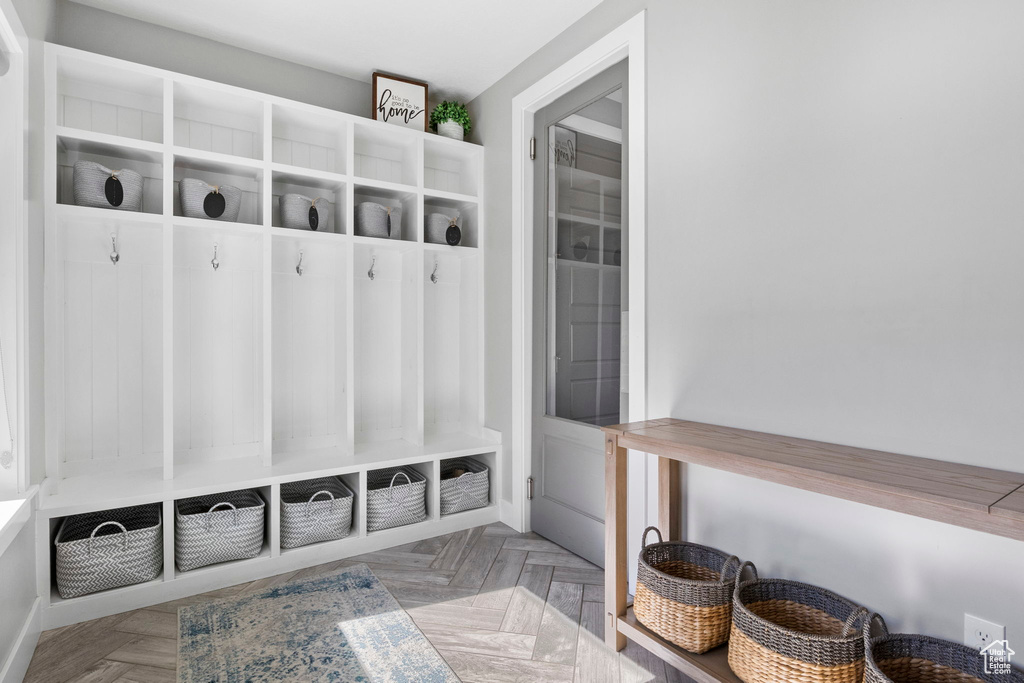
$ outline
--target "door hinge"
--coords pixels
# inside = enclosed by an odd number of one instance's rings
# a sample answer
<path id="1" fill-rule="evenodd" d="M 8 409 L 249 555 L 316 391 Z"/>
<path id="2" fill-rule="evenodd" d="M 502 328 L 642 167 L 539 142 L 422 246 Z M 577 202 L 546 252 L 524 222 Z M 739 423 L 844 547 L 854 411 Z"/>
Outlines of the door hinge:
<path id="1" fill-rule="evenodd" d="M 529 145 L 529 157 L 531 161 L 536 159 L 536 137 L 531 137 Z"/>
<path id="2" fill-rule="evenodd" d="M 527 499 L 532 500 L 534 496 L 534 477 L 527 477 Z"/>

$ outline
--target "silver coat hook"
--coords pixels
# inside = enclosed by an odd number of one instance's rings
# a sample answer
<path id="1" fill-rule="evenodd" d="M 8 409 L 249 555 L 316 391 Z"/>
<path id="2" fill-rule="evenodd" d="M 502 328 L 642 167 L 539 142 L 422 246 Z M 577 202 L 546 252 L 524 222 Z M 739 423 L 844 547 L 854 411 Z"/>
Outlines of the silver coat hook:
<path id="1" fill-rule="evenodd" d="M 299 260 L 297 265 L 295 269 L 297 273 L 300 277 L 303 275 L 304 269 L 302 264 L 303 260 L 304 253 L 301 249 L 299 252 Z"/>
<path id="2" fill-rule="evenodd" d="M 375 280 L 375 263 L 376 259 L 375 256 L 372 256 L 371 265 L 367 273 L 370 280 Z"/>
<path id="3" fill-rule="evenodd" d="M 432 274 L 430 276 L 430 280 L 433 284 L 437 284 L 438 280 L 437 271 L 438 273 L 438 260 L 435 256 L 434 262 L 434 266 Z"/>
<path id="4" fill-rule="evenodd" d="M 116 234 L 112 233 L 111 234 L 112 251 L 109 256 L 112 263 L 116 266 L 119 261 L 120 255 L 117 248 Z"/>
<path id="5" fill-rule="evenodd" d="M 212 261 L 211 259 L 211 264 L 215 272 L 219 268 L 220 264 L 218 257 L 218 244 L 214 242 L 214 253 Z"/>

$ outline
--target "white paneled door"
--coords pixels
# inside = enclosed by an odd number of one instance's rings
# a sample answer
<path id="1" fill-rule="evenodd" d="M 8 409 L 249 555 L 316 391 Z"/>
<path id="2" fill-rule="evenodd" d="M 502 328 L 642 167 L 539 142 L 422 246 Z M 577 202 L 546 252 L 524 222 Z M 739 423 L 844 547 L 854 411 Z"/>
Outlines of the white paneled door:
<path id="1" fill-rule="evenodd" d="M 627 180 L 625 141 L 626 62 L 619 63 L 584 83 L 536 114 L 535 202 L 534 271 L 534 353 L 531 529 L 597 564 L 603 564 L 604 460 L 601 426 L 618 423 L 625 412 L 625 386 L 620 383 L 624 362 L 621 352 L 622 301 L 626 301 L 624 188 Z"/>

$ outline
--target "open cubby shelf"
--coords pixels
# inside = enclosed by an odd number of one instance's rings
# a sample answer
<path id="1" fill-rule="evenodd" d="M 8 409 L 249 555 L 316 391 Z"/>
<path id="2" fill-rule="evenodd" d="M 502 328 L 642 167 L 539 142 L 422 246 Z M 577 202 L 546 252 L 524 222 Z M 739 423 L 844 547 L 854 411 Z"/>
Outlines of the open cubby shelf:
<path id="1" fill-rule="evenodd" d="M 173 569 L 173 534 L 165 533 L 165 571 L 161 580 L 67 601 L 51 599 L 50 562 L 40 556 L 43 621 L 49 627 L 167 599 L 499 519 L 497 504 L 442 519 L 438 513 L 438 463 L 449 457 L 484 454 L 493 470 L 492 495 L 500 469 L 501 437 L 483 426 L 483 260 L 482 147 L 325 109 L 55 45 L 46 45 L 46 165 L 46 474 L 40 499 L 40 534 L 65 515 L 160 501 L 172 522 L 174 499 L 259 486 L 269 495 L 268 539 L 260 558 L 182 573 Z M 281 552 L 278 515 L 281 482 L 340 474 L 358 483 L 356 527 L 347 539 Z M 418 525 L 365 534 L 365 472 L 402 463 L 422 468 L 428 479 L 428 520 Z M 79 160 L 95 161 L 113 170 L 134 169 L 144 178 L 140 212 L 77 206 L 73 194 L 73 166 Z M 233 222 L 184 215 L 178 192 L 183 177 L 241 189 L 241 210 Z M 356 206 L 365 200 L 403 209 L 396 240 L 358 236 L 354 219 Z M 306 225 L 284 226 L 280 198 L 293 193 L 326 203 L 328 215 L 315 232 Z M 464 240 L 456 247 L 426 242 L 424 217 L 436 211 L 459 216 Z"/>

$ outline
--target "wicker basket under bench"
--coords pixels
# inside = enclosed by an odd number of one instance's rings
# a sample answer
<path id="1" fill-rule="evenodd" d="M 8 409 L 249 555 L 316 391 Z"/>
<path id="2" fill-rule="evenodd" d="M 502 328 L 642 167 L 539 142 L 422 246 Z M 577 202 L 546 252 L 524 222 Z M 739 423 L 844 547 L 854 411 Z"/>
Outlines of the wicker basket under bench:
<path id="1" fill-rule="evenodd" d="M 472 458 L 454 458 L 442 461 L 440 469 L 440 512 L 442 516 L 487 506 L 489 502 L 489 492 L 490 488 L 489 469 L 486 465 Z"/>
<path id="2" fill-rule="evenodd" d="M 179 570 L 186 571 L 213 564 L 227 561 L 257 557 L 262 549 L 264 538 L 265 502 L 256 490 L 243 490 L 179 500 L 175 504 L 175 560 Z"/>
<path id="3" fill-rule="evenodd" d="M 71 516 L 64 519 L 56 536 L 56 578 L 59 595 L 65 599 L 72 598 L 103 590 L 155 580 L 163 569 L 163 557 L 161 505 L 151 504 Z"/>
<path id="4" fill-rule="evenodd" d="M 335 476 L 281 484 L 281 531 L 280 544 L 282 548 L 289 549 L 314 543 L 342 539 L 351 533 L 354 493 L 339 477 Z"/>
<path id="5" fill-rule="evenodd" d="M 412 467 L 404 466 L 368 471 L 367 476 L 366 520 L 368 532 L 377 531 L 420 522 L 426 520 L 426 478 Z"/>

